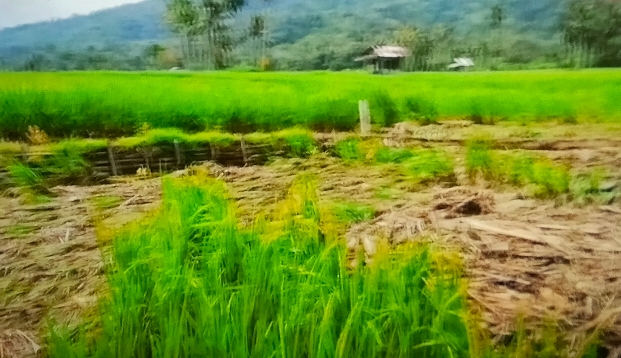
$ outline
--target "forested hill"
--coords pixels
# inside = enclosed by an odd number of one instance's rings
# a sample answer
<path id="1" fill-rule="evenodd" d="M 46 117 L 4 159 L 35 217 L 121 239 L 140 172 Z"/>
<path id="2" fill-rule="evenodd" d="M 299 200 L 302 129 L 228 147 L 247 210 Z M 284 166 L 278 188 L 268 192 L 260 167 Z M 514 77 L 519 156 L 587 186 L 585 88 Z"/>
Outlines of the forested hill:
<path id="1" fill-rule="evenodd" d="M 497 4 L 502 4 L 504 11 L 503 38 L 508 47 L 517 42 L 531 51 L 543 45 L 558 44 L 559 17 L 564 7 L 564 0 L 471 0 L 467 1 L 441 0 L 273 0 L 266 5 L 274 57 L 287 67 L 302 69 L 334 67 L 330 61 L 347 57 L 364 45 L 380 41 L 390 41 L 395 30 L 404 24 L 426 29 L 441 25 L 450 29 L 455 41 L 462 44 L 479 44 L 490 39 L 489 24 L 490 9 Z M 127 5 L 65 20 L 27 25 L 0 31 L 0 67 L 14 67 L 35 59 L 45 66 L 55 67 L 54 61 L 65 58 L 65 67 L 75 60 L 68 57 L 89 50 L 91 55 L 116 57 L 117 64 L 131 58 L 139 67 L 140 57 L 149 44 L 173 44 L 173 35 L 164 21 L 165 0 L 147 0 L 142 3 Z M 263 10 L 262 0 L 254 0 L 235 20 L 239 28 L 243 28 L 250 14 Z M 302 58 L 309 51 L 317 53 L 318 58 Z M 87 61 L 83 66 L 92 66 L 93 58 Z M 341 67 L 350 63 L 338 63 L 335 67 Z"/>

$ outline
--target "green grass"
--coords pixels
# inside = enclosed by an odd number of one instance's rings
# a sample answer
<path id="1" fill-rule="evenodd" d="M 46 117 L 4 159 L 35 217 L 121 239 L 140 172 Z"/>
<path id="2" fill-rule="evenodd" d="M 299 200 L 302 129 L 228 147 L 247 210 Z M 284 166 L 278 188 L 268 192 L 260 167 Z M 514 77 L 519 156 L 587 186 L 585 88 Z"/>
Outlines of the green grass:
<path id="1" fill-rule="evenodd" d="M 98 210 L 104 210 L 116 207 L 122 203 L 122 197 L 110 195 L 104 195 L 100 196 L 96 196 L 91 199 L 94 207 Z"/>
<path id="2" fill-rule="evenodd" d="M 374 218 L 376 211 L 372 206 L 354 203 L 345 202 L 343 203 L 336 203 L 333 207 L 334 215 L 336 219 L 345 224 L 353 224 L 362 222 L 370 220 Z"/>
<path id="3" fill-rule="evenodd" d="M 481 73 L 425 73 L 378 76 L 361 73 L 238 73 L 230 72 L 185 74 L 155 73 L 80 72 L 72 73 L 0 73 L 0 138 L 23 139 L 29 125 L 36 125 L 52 137 L 116 137 L 134 135 L 146 123 L 152 128 L 175 127 L 189 132 L 219 129 L 226 132 L 245 133 L 256 131 L 272 131 L 298 126 L 316 130 L 353 130 L 358 123 L 358 100 L 366 99 L 370 101 L 374 125 L 385 126 L 404 119 L 418 119 L 431 124 L 436 118 L 475 117 L 487 122 L 490 118 L 514 120 L 545 120 L 552 118 L 592 119 L 614 121 L 621 119 L 621 102 L 617 99 L 621 84 L 621 70 L 564 71 L 545 71 Z"/>
<path id="4" fill-rule="evenodd" d="M 9 236 L 16 237 L 23 237 L 28 235 L 36 231 L 38 228 L 30 225 L 26 225 L 18 224 L 8 228 L 6 232 Z"/>

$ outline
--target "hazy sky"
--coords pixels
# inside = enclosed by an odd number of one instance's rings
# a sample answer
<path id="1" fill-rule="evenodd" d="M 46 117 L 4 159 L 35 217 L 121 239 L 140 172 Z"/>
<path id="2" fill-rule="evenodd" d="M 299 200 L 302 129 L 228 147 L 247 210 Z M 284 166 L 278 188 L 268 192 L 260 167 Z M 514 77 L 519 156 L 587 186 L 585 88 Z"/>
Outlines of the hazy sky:
<path id="1" fill-rule="evenodd" d="M 144 0 L 0 0 L 0 28 L 10 27 L 23 24 L 69 17 L 75 14 L 86 14 L 98 10 L 118 6 L 123 4 L 140 2 Z"/>

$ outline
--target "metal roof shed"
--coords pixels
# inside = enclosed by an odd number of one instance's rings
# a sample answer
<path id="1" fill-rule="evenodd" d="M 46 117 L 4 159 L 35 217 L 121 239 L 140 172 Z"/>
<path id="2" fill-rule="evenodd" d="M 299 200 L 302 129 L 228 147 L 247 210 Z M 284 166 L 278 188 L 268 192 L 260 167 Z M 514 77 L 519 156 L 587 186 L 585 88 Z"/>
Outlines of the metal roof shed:
<path id="1" fill-rule="evenodd" d="M 374 72 L 381 72 L 385 69 L 394 70 L 400 67 L 402 59 L 410 55 L 409 50 L 403 47 L 397 46 L 373 46 L 365 50 L 362 56 L 355 59 L 355 61 L 361 61 L 365 63 L 370 63 L 374 65 Z"/>

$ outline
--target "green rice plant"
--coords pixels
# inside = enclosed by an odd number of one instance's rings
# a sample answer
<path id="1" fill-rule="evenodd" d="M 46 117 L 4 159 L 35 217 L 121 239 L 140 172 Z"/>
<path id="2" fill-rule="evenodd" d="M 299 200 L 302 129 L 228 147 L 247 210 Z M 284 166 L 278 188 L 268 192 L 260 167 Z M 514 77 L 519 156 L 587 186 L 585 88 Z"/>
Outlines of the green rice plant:
<path id="1" fill-rule="evenodd" d="M 164 203 L 155 217 L 133 225 L 118 234 L 112 243 L 111 264 L 105 269 L 110 292 L 103 297 L 98 322 L 93 330 L 82 329 L 73 335 L 60 327 L 50 327 L 48 355 L 52 357 L 183 357 L 196 356 L 257 357 L 362 356 L 385 357 L 467 357 L 469 350 L 467 327 L 464 321 L 465 302 L 458 271 L 439 264 L 438 255 L 423 247 L 404 247 L 387 255 L 379 255 L 372 267 L 361 266 L 348 273 L 344 247 L 340 244 L 324 240 L 313 181 L 302 177 L 293 187 L 284 207 L 283 215 L 272 220 L 259 220 L 251 230 L 239 229 L 225 190 L 219 182 L 164 181 Z"/>
<path id="2" fill-rule="evenodd" d="M 31 204 L 45 203 L 50 201 L 49 195 L 51 194 L 49 190 L 49 185 L 41 174 L 39 169 L 17 161 L 12 161 L 7 167 L 11 183 L 9 184 L 19 187 L 20 192 L 24 201 Z"/>
<path id="3" fill-rule="evenodd" d="M 303 158 L 307 157 L 316 150 L 316 142 L 311 131 L 300 129 L 291 129 L 289 130 L 285 130 L 275 133 L 276 138 L 285 142 L 288 154 L 293 157 Z"/>
<path id="4" fill-rule="evenodd" d="M 56 152 L 60 152 L 70 147 L 79 152 L 83 154 L 86 153 L 98 151 L 106 148 L 108 144 L 108 141 L 104 139 L 74 138 L 53 143 L 47 146 L 52 153 Z"/>
<path id="5" fill-rule="evenodd" d="M 21 187 L 27 187 L 32 188 L 36 191 L 44 191 L 43 178 L 38 172 L 38 171 L 22 163 L 18 162 L 15 162 L 7 166 L 8 171 L 15 185 Z"/>
<path id="6" fill-rule="evenodd" d="M 391 126 L 400 121 L 400 114 L 396 104 L 387 91 L 377 91 L 373 97 L 371 105 L 371 117 L 373 122 L 383 127 Z"/>
<path id="7" fill-rule="evenodd" d="M 341 222 L 348 225 L 362 222 L 370 220 L 375 217 L 375 210 L 372 206 L 354 203 L 336 203 L 333 207 L 335 217 Z"/>
<path id="8" fill-rule="evenodd" d="M 121 138 L 116 141 L 116 145 L 121 148 L 134 148 L 144 146 L 152 146 L 160 144 L 169 144 L 176 141 L 184 143 L 189 141 L 188 135 L 182 131 L 176 128 L 163 128 L 161 129 L 153 129 L 147 130 L 136 136 Z"/>
<path id="9" fill-rule="evenodd" d="M 533 330 L 533 327 L 527 328 L 524 317 L 520 316 L 516 325 L 515 332 L 509 336 L 505 338 L 505 343 L 498 347 L 485 353 L 483 357 L 496 358 L 506 357 L 515 358 L 526 358 L 531 357 L 554 358 L 576 357 L 587 358 L 595 358 L 601 356 L 598 352 L 599 344 L 598 338 L 600 333 L 597 330 L 581 338 L 574 337 L 572 343 L 565 337 L 561 325 L 557 319 L 544 319 L 539 328 Z"/>
<path id="10" fill-rule="evenodd" d="M 44 177 L 50 186 L 60 183 L 67 184 L 71 184 L 84 183 L 89 181 L 91 172 L 90 164 L 84 159 L 82 155 L 84 151 L 83 147 L 72 141 L 68 141 L 55 146 L 52 155 L 44 159 L 40 167 L 42 176 Z"/>
<path id="11" fill-rule="evenodd" d="M 455 182 L 454 166 L 453 162 L 447 154 L 441 151 L 429 149 L 421 149 L 413 152 L 413 156 L 402 163 L 403 172 L 417 183 L 422 184 L 433 182 L 447 181 L 451 182 Z"/>
<path id="12" fill-rule="evenodd" d="M 402 195 L 402 191 L 396 188 L 385 186 L 378 188 L 375 193 L 374 197 L 381 200 L 393 200 L 398 198 Z"/>
<path id="13" fill-rule="evenodd" d="M 19 238 L 20 237 L 24 237 L 29 235 L 37 230 L 37 226 L 18 224 L 16 225 L 11 226 L 6 230 L 6 234 L 10 236 Z"/>
<path id="14" fill-rule="evenodd" d="M 395 168 L 417 184 L 423 184 L 438 181 L 455 181 L 454 169 L 454 165 L 450 157 L 444 152 L 438 150 L 424 149 L 390 148 L 374 142 L 364 142 L 357 138 L 352 137 L 338 142 L 335 147 L 335 154 L 346 162 L 362 161 L 367 160 L 373 163 L 384 164 L 393 164 Z"/>
<path id="15" fill-rule="evenodd" d="M 361 143 L 362 143 L 361 139 L 353 137 L 351 137 L 337 142 L 334 148 L 334 151 L 337 156 L 345 161 L 351 162 L 354 161 L 361 161 L 365 159 L 365 154 L 362 149 Z"/>
<path id="16" fill-rule="evenodd" d="M 402 163 L 415 155 L 412 150 L 404 148 L 393 148 L 382 146 L 376 151 L 375 156 L 375 161 L 379 163 Z"/>
<path id="17" fill-rule="evenodd" d="M 49 194 L 49 188 L 60 184 L 68 184 L 85 183 L 89 181 L 91 172 L 90 165 L 83 157 L 82 154 L 91 143 L 87 140 L 85 145 L 80 145 L 81 141 L 64 141 L 54 145 L 52 154 L 42 158 L 37 161 L 32 161 L 28 163 L 21 163 L 13 160 L 7 167 L 15 185 L 39 194 Z"/>
<path id="18" fill-rule="evenodd" d="M 94 206 L 98 210 L 104 210 L 116 207 L 122 202 L 122 198 L 118 196 L 110 195 L 104 195 L 98 196 L 92 198 L 91 200 Z"/>
<path id="19" fill-rule="evenodd" d="M 555 197 L 569 192 L 570 186 L 571 176 L 567 167 L 560 165 L 556 165 L 550 162 L 541 160 L 534 163 L 533 168 L 533 178 L 532 183 L 536 185 L 534 196 L 545 198 Z"/>
<path id="20" fill-rule="evenodd" d="M 505 164 L 505 171 L 503 172 L 507 174 L 507 180 L 509 184 L 516 186 L 524 186 L 534 181 L 535 180 L 534 173 L 534 164 L 537 159 L 530 155 L 520 153 L 515 156 L 503 156 L 498 159 Z"/>
<path id="21" fill-rule="evenodd" d="M 476 138 L 467 142 L 466 147 L 467 152 L 466 155 L 466 172 L 470 181 L 474 181 L 479 175 L 488 180 L 493 179 L 496 174 L 496 170 L 495 159 L 492 154 L 491 145 L 491 140 L 484 138 Z"/>
<path id="22" fill-rule="evenodd" d="M 602 192 L 601 188 L 604 175 L 601 170 L 596 170 L 584 175 L 576 176 L 571 174 L 569 166 L 557 164 L 546 158 L 538 157 L 524 153 L 512 154 L 499 154 L 490 150 L 489 146 L 474 142 L 469 147 L 466 160 L 467 170 L 471 179 L 479 173 L 483 173 L 485 179 L 503 184 L 508 184 L 513 186 L 529 188 L 532 196 L 539 198 L 552 198 L 561 197 L 581 203 L 603 202 L 612 202 L 618 195 L 615 188 Z"/>
<path id="23" fill-rule="evenodd" d="M 254 73 L 228 72 L 179 74 L 165 73 L 129 73 L 107 72 L 55 73 L 0 73 L 0 134 L 6 140 L 25 140 L 29 126 L 36 126 L 53 138 L 84 137 L 113 138 L 133 135 L 146 123 L 151 130 L 174 127 L 189 133 L 219 129 L 236 133 L 246 133 L 254 131 L 275 131 L 298 126 L 315 130 L 354 130 L 358 124 L 358 100 L 369 99 L 374 124 L 388 127 L 411 113 L 404 105 L 407 98 L 417 98 L 421 103 L 433 103 L 439 118 L 471 117 L 479 124 L 491 117 L 517 121 L 560 120 L 570 114 L 577 120 L 594 117 L 607 121 L 617 121 L 621 116 L 621 105 L 617 99 L 617 84 L 621 76 L 619 70 L 592 70 L 588 71 L 532 71 L 458 74 L 452 73 L 420 73 L 386 77 L 359 73 L 336 73 L 324 72 L 302 73 Z"/>
<path id="24" fill-rule="evenodd" d="M 438 119 L 439 113 L 435 103 L 427 99 L 419 97 L 407 97 L 404 102 L 405 112 L 408 113 L 410 118 L 418 122 L 419 124 L 423 125 L 438 124 Z"/>
<path id="25" fill-rule="evenodd" d="M 498 349 L 471 332 L 478 329 L 469 325 L 461 268 L 457 256 L 432 250 L 423 245 L 410 245 L 392 249 L 380 245 L 372 265 L 348 269 L 345 249 L 340 239 L 327 237 L 314 179 L 306 174 L 296 179 L 279 211 L 271 217 L 258 218 L 251 229 L 238 226 L 232 203 L 222 182 L 193 178 L 163 180 L 163 206 L 152 216 L 121 230 L 112 241 L 106 268 L 108 292 L 102 295 L 97 321 L 86 323 L 75 331 L 50 323 L 46 354 L 52 358 L 112 357 L 382 357 L 556 357 L 562 350 L 558 331 L 548 331 L 539 345 L 519 329 L 515 340 L 505 349 Z"/>
<path id="26" fill-rule="evenodd" d="M 186 144 L 193 146 L 200 144 L 212 144 L 216 146 L 223 147 L 227 147 L 240 140 L 239 136 L 233 134 L 220 132 L 201 132 L 193 134 L 186 135 Z"/>
<path id="27" fill-rule="evenodd" d="M 610 204 L 619 198 L 619 189 L 615 183 L 610 184 L 605 182 L 606 174 L 602 168 L 598 168 L 586 174 L 576 176 L 571 179 L 570 190 L 572 200 L 579 204 L 583 204 L 583 205 L 596 203 L 599 204 Z"/>

